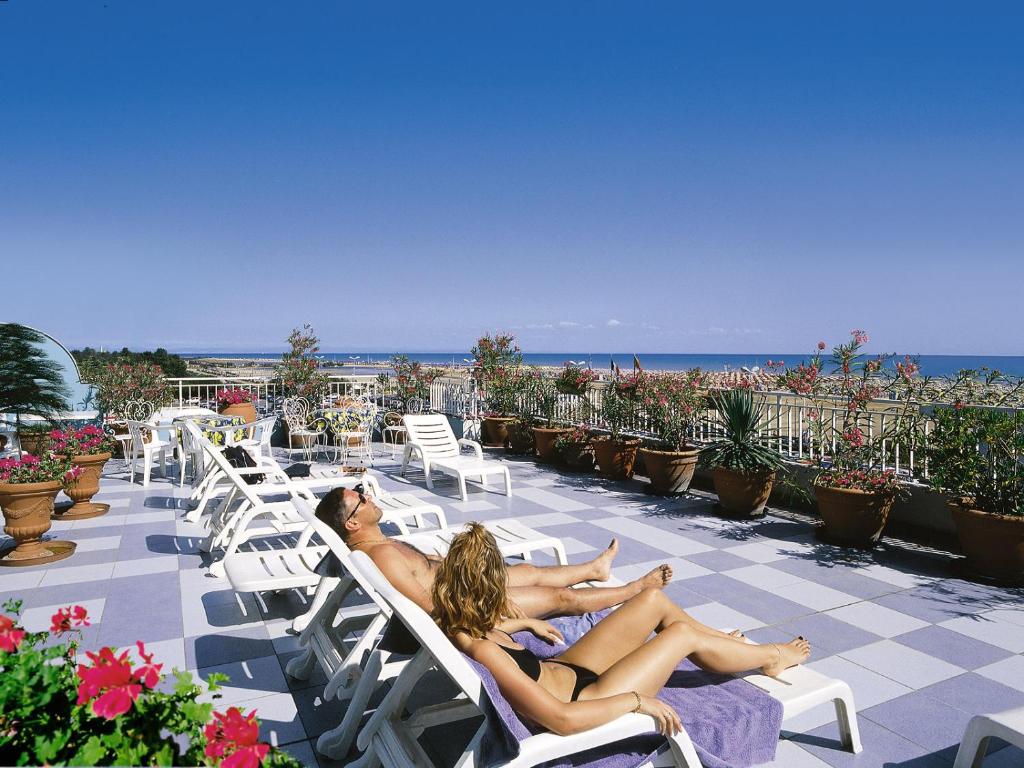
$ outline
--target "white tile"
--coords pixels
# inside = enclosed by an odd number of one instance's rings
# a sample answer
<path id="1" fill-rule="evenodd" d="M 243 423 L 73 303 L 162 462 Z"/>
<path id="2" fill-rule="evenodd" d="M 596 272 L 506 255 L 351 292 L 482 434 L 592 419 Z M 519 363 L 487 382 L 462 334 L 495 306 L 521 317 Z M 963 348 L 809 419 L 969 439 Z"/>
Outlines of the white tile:
<path id="1" fill-rule="evenodd" d="M 787 585 L 771 591 L 776 595 L 813 609 L 817 611 L 824 611 L 858 601 L 858 598 L 816 583 L 805 581 Z"/>
<path id="2" fill-rule="evenodd" d="M 114 515 L 109 513 L 99 517 L 82 520 L 78 520 L 70 522 L 70 528 L 74 530 L 111 527 L 111 528 L 124 526 L 126 519 L 126 515 Z"/>
<path id="3" fill-rule="evenodd" d="M 608 513 L 620 516 L 638 516 L 644 513 L 644 507 L 632 505 L 613 505 L 615 506 L 600 507 L 601 513 Z"/>
<path id="4" fill-rule="evenodd" d="M 257 709 L 260 722 L 260 741 L 276 746 L 303 740 L 306 734 L 293 697 L 290 693 L 276 693 L 272 695 L 260 697 L 252 701 L 251 708 Z M 250 709 L 245 700 L 234 702 L 244 710 Z"/>
<path id="5" fill-rule="evenodd" d="M 985 614 L 962 616 L 939 623 L 940 626 L 1015 653 L 1024 653 L 1024 632 L 1020 625 L 1008 621 L 989 612 Z"/>
<path id="6" fill-rule="evenodd" d="M 162 555 L 118 562 L 114 567 L 111 578 L 120 578 L 150 574 L 178 571 L 178 559 L 176 555 Z"/>
<path id="7" fill-rule="evenodd" d="M 884 640 L 841 653 L 840 656 L 916 690 L 964 673 L 966 670 L 930 655 L 889 640 Z"/>
<path id="8" fill-rule="evenodd" d="M 43 577 L 39 585 L 41 587 L 56 586 L 102 580 L 108 580 L 111 576 L 115 563 L 103 563 L 94 565 L 70 566 L 50 569 Z"/>
<path id="9" fill-rule="evenodd" d="M 142 524 L 174 521 L 176 516 L 176 510 L 157 510 L 159 511 L 140 512 L 130 513 L 125 516 L 125 524 Z"/>
<path id="10" fill-rule="evenodd" d="M 1018 690 L 1024 690 L 1024 657 L 1016 655 L 992 664 L 976 669 L 975 672 L 1002 684 Z"/>
<path id="11" fill-rule="evenodd" d="M 770 543 L 758 542 L 749 543 L 738 546 L 724 549 L 723 551 L 743 558 L 753 562 L 763 564 L 778 561 L 786 558 L 786 554 L 782 553 Z"/>
<path id="12" fill-rule="evenodd" d="M 491 502 L 483 499 L 476 499 L 463 502 L 452 502 L 446 505 L 454 509 L 463 512 L 469 513 L 495 510 L 501 508 Z"/>
<path id="13" fill-rule="evenodd" d="M 594 553 L 597 547 L 582 541 L 569 537 L 561 537 L 561 541 L 565 549 L 567 555 L 571 556 L 584 553 Z"/>
<path id="14" fill-rule="evenodd" d="M 146 654 L 153 654 L 153 661 L 163 665 L 161 673 L 171 679 L 173 669 L 186 670 L 185 642 L 183 638 L 177 638 L 161 641 L 144 643 Z M 139 656 L 137 647 L 135 644 L 118 649 L 118 653 L 127 650 L 134 665 L 142 661 Z"/>
<path id="15" fill-rule="evenodd" d="M 581 522 L 580 520 L 567 514 L 560 512 L 553 512 L 515 517 L 516 521 L 531 528 L 537 528 L 556 525 L 562 525 Z"/>
<path id="16" fill-rule="evenodd" d="M 742 582 L 768 591 L 773 591 L 780 587 L 805 581 L 801 577 L 778 570 L 762 564 L 758 564 L 721 572 L 725 575 Z"/>
<path id="17" fill-rule="evenodd" d="M 889 638 L 928 626 L 927 622 L 921 620 L 903 613 L 871 602 L 863 601 L 840 607 L 826 612 L 827 615 L 885 638 Z"/>
<path id="18" fill-rule="evenodd" d="M 101 494 L 97 494 L 93 500 L 97 502 L 109 505 L 111 509 L 122 509 L 130 507 L 132 499 L 129 497 L 119 497 L 115 498 L 111 497 L 101 497 Z"/>
<path id="19" fill-rule="evenodd" d="M 777 746 L 775 759 L 770 763 L 760 765 L 759 768 L 829 768 L 828 764 L 806 751 L 791 740 L 782 739 Z"/>
<path id="20" fill-rule="evenodd" d="M 78 553 L 111 549 L 117 549 L 120 545 L 122 536 L 109 536 L 78 539 L 76 551 Z"/>
<path id="21" fill-rule="evenodd" d="M 26 590 L 33 589 L 39 586 L 40 582 L 47 571 L 42 569 L 36 569 L 30 568 L 20 571 L 15 568 L 5 568 L 3 573 L 0 577 L 0 592 L 22 592 Z"/>
<path id="22" fill-rule="evenodd" d="M 997 619 L 1024 627 L 1024 609 L 1012 608 L 998 609 L 987 612 L 986 616 Z"/>
<path id="23" fill-rule="evenodd" d="M 540 488 L 527 486 L 514 491 L 515 497 L 522 498 L 557 512 L 571 512 L 589 509 L 590 505 L 571 499 L 566 498 L 558 494 Z"/>
<path id="24" fill-rule="evenodd" d="M 613 571 L 616 577 L 626 582 L 642 577 L 652 570 L 663 564 L 671 566 L 673 573 L 672 582 L 681 581 L 687 579 L 711 574 L 713 571 L 682 558 L 666 558 L 615 567 Z"/>
<path id="25" fill-rule="evenodd" d="M 904 572 L 881 564 L 871 564 L 871 565 L 854 569 L 853 573 L 858 573 L 872 578 L 904 589 L 908 589 L 933 583 L 938 580 L 936 578 L 913 573 Z"/>
<path id="26" fill-rule="evenodd" d="M 687 609 L 687 613 L 709 627 L 732 630 L 737 629 L 745 631 L 761 628 L 765 624 L 759 620 L 741 613 L 717 602 L 713 602 Z"/>
<path id="27" fill-rule="evenodd" d="M 674 556 L 684 556 L 709 551 L 714 548 L 686 537 L 631 518 L 619 517 L 612 517 L 592 521 L 592 524 L 613 532 L 636 540 Z"/>
<path id="28" fill-rule="evenodd" d="M 91 625 L 100 623 L 105 605 L 105 598 L 89 600 L 65 602 L 28 609 L 23 612 L 21 620 L 22 627 L 31 632 L 37 632 L 46 631 L 50 628 L 52 616 L 61 608 L 65 608 L 74 605 L 80 605 L 87 610 L 87 619 Z"/>
<path id="29" fill-rule="evenodd" d="M 537 476 L 526 476 L 522 477 L 518 476 L 514 477 L 515 481 L 524 485 L 534 487 L 550 487 L 558 485 L 558 480 L 554 477 L 543 475 Z"/>
<path id="30" fill-rule="evenodd" d="M 858 711 L 862 712 L 871 707 L 912 692 L 911 688 L 838 656 L 833 656 L 817 661 L 811 661 L 807 666 L 824 675 L 842 680 L 851 686 Z M 835 722 L 835 709 L 833 703 L 829 701 L 795 717 L 784 720 L 782 728 L 784 732 L 803 733 Z"/>

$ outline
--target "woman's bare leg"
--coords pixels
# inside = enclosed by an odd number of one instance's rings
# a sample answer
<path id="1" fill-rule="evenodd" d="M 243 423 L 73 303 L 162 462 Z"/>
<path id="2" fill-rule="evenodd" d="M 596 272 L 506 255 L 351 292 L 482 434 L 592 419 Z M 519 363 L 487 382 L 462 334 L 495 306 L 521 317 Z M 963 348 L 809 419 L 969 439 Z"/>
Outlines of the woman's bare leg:
<path id="1" fill-rule="evenodd" d="M 585 563 L 576 565 L 554 566 L 534 566 L 526 563 L 513 565 L 507 569 L 509 587 L 539 586 L 548 587 L 567 587 L 587 581 L 605 581 L 609 579 L 613 562 L 618 550 L 618 539 L 613 539 L 608 548 L 597 557 Z"/>
<path id="2" fill-rule="evenodd" d="M 508 593 L 510 598 L 530 618 L 548 618 L 554 616 L 581 615 L 585 613 L 602 610 L 626 602 L 646 589 L 661 590 L 671 574 L 660 567 L 654 569 L 643 577 L 620 587 L 573 588 L 565 587 L 556 588 L 527 586 L 521 587 L 510 587 Z"/>

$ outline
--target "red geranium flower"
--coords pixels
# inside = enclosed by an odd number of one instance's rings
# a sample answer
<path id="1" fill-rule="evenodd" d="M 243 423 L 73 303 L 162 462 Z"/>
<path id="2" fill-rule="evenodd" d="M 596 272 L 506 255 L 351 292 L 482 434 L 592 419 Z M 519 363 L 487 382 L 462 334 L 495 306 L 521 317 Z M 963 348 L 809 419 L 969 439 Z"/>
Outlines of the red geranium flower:
<path id="1" fill-rule="evenodd" d="M 143 643 L 138 644 L 144 663 L 138 670 L 133 670 L 126 651 L 115 657 L 112 648 L 104 648 L 98 653 L 86 652 L 94 666 L 79 665 L 77 674 L 81 682 L 78 688 L 78 705 L 84 704 L 96 697 L 91 707 L 95 715 L 112 720 L 130 709 L 145 687 L 153 688 L 159 680 L 159 670 L 162 665 L 152 665 L 152 655 L 145 654 Z"/>
<path id="2" fill-rule="evenodd" d="M 223 758 L 222 768 L 257 768 L 269 751 L 269 745 L 259 742 L 259 727 L 255 711 L 246 716 L 236 707 L 230 707 L 226 713 L 213 713 L 214 720 L 203 730 L 208 743 L 204 751 L 207 757 L 218 759 Z"/>
<path id="3" fill-rule="evenodd" d="M 57 634 L 69 631 L 72 627 L 90 626 L 87 616 L 87 611 L 83 606 L 78 605 L 59 609 L 51 618 L 51 625 L 50 632 Z"/>
<path id="4" fill-rule="evenodd" d="M 9 617 L 4 615 L 0 615 L 0 650 L 9 653 L 15 652 L 22 641 L 25 634 L 24 630 L 16 628 L 13 621 Z"/>

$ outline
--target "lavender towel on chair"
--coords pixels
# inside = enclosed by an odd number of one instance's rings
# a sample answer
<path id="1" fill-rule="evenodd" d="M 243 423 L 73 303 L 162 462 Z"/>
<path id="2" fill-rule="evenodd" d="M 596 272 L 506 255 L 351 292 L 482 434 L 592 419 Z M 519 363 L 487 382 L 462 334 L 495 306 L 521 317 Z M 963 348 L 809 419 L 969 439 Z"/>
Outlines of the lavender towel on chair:
<path id="1" fill-rule="evenodd" d="M 783 714 L 781 702 L 743 681 L 728 675 L 716 675 L 702 671 L 684 659 L 658 696 L 675 708 L 705 768 L 742 768 L 774 759 Z M 486 668 L 469 660 L 480 676 L 494 707 L 495 721 L 501 724 L 501 734 L 491 734 L 491 743 L 484 745 L 482 766 L 487 766 L 510 759 L 518 753 L 518 743 L 532 734 L 501 694 L 495 681 Z M 549 764 L 549 768 L 634 768 L 649 759 L 665 741 L 660 736 L 644 736 L 599 748 Z M 569 642 L 573 642 L 606 613 L 552 620 Z M 544 657 L 557 656 L 565 646 L 550 646 L 529 633 L 517 633 L 514 639 Z"/>

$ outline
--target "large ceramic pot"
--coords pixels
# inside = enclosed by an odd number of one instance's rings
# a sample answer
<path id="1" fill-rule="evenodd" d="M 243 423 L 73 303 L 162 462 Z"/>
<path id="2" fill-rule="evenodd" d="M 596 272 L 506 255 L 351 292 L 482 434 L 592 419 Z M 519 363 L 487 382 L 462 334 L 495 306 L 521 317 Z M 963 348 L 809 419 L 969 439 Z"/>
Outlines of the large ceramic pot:
<path id="1" fill-rule="evenodd" d="M 558 450 L 563 462 L 569 467 L 578 471 L 589 471 L 593 469 L 595 461 L 594 455 L 594 451 L 589 442 L 575 442 L 571 443 L 563 443 Z"/>
<path id="2" fill-rule="evenodd" d="M 532 453 L 534 449 L 534 439 L 532 431 L 530 427 L 515 420 L 507 426 L 508 441 L 506 448 L 507 452 L 514 454 L 521 455 Z"/>
<path id="3" fill-rule="evenodd" d="M 570 430 L 562 428 L 554 428 L 534 427 L 533 430 L 535 446 L 535 456 L 540 462 L 555 463 L 559 457 L 555 449 L 555 441 L 560 435 L 567 434 Z"/>
<path id="4" fill-rule="evenodd" d="M 634 465 L 640 443 L 639 439 L 614 441 L 609 437 L 596 437 L 591 440 L 598 470 L 602 476 L 616 480 L 630 479 L 633 474 Z"/>
<path id="5" fill-rule="evenodd" d="M 218 412 L 223 415 L 233 417 L 242 417 L 245 423 L 251 423 L 257 421 L 257 415 L 255 407 L 252 402 L 244 402 L 235 404 L 223 405 L 219 407 Z"/>
<path id="6" fill-rule="evenodd" d="M 826 487 L 815 485 L 814 490 L 824 525 L 822 537 L 831 542 L 869 548 L 880 541 L 891 509 L 895 499 L 895 493 Z"/>
<path id="7" fill-rule="evenodd" d="M 42 542 L 42 536 L 50 529 L 54 499 L 63 486 L 60 481 L 35 483 L 0 483 L 0 504 L 4 517 L 4 532 L 15 540 L 15 547 L 3 553 L 0 564 L 6 566 L 28 566 L 50 562 L 70 556 L 74 551 L 75 546 L 72 542 L 54 541 Z"/>
<path id="8" fill-rule="evenodd" d="M 643 458 L 646 473 L 650 481 L 648 490 L 651 494 L 668 495 L 682 493 L 689 489 L 696 467 L 700 451 L 696 448 L 683 451 L 664 451 L 641 448 L 640 453 Z"/>
<path id="9" fill-rule="evenodd" d="M 515 421 L 514 417 L 491 416 L 485 416 L 482 420 L 482 439 L 483 445 L 490 447 L 502 447 L 508 445 L 508 425 Z"/>
<path id="10" fill-rule="evenodd" d="M 715 491 L 719 498 L 719 503 L 722 511 L 731 516 L 748 517 L 761 516 L 771 493 L 776 474 L 775 470 L 766 470 L 745 472 L 716 466 L 711 473 Z"/>
<path id="11" fill-rule="evenodd" d="M 968 504 L 950 502 L 948 506 L 952 514 L 961 548 L 965 556 L 967 569 L 975 574 L 985 578 L 1016 585 L 1024 582 L 1024 517 L 992 514 L 973 509 Z"/>
<path id="12" fill-rule="evenodd" d="M 53 519 L 83 519 L 101 516 L 109 511 L 110 505 L 90 502 L 92 498 L 99 490 L 99 482 L 104 464 L 113 456 L 109 451 L 100 454 L 90 455 L 80 455 L 72 457 L 72 464 L 81 468 L 79 476 L 65 487 L 65 494 L 73 501 L 72 505 L 57 509 Z"/>

